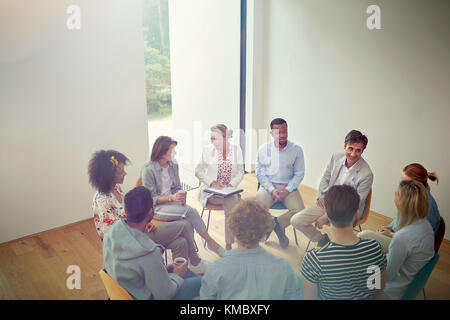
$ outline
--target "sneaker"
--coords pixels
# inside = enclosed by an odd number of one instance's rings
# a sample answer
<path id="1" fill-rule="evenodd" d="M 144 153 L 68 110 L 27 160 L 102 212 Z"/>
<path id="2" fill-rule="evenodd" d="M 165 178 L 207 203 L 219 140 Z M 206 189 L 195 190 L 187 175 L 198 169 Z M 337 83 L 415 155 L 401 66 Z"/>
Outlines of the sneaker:
<path id="1" fill-rule="evenodd" d="M 212 249 L 209 245 L 208 243 L 207 248 L 210 250 L 214 252 L 218 255 L 220 256 L 218 257 L 223 257 L 225 255 L 226 251 L 223 247 L 220 246 L 216 249 Z"/>
<path id="2" fill-rule="evenodd" d="M 326 245 L 330 240 L 327 234 L 325 233 L 320 240 L 319 240 L 317 245 L 318 247 L 322 247 Z"/>
<path id="3" fill-rule="evenodd" d="M 285 234 L 284 230 L 281 227 L 276 219 L 275 220 L 275 225 L 274 230 L 279 240 L 280 244 L 280 245 L 282 248 L 286 248 L 289 244 L 289 239 Z"/>
<path id="4" fill-rule="evenodd" d="M 207 268 L 207 263 L 206 261 L 202 259 L 196 266 L 193 266 L 189 260 L 188 266 L 188 270 L 189 268 L 194 274 L 199 275 L 203 275 L 205 272 Z"/>

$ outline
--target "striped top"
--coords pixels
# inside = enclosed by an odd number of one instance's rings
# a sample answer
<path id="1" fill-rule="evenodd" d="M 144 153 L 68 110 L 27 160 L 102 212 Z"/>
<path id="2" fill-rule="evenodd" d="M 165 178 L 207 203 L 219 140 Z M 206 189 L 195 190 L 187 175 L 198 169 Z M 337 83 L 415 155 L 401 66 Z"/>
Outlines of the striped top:
<path id="1" fill-rule="evenodd" d="M 331 300 L 339 299 L 343 300 L 364 299 L 370 298 L 374 294 L 374 290 L 368 289 L 368 283 L 369 277 L 374 276 L 374 272 L 368 267 L 373 266 L 378 266 L 381 272 L 386 269 L 386 256 L 384 251 L 380 244 L 374 239 L 361 239 L 357 244 L 349 246 L 340 245 L 332 242 L 331 241 L 321 248 L 310 251 L 305 255 L 301 269 L 301 273 L 304 278 L 312 283 L 317 284 L 319 297 L 320 299 Z"/>

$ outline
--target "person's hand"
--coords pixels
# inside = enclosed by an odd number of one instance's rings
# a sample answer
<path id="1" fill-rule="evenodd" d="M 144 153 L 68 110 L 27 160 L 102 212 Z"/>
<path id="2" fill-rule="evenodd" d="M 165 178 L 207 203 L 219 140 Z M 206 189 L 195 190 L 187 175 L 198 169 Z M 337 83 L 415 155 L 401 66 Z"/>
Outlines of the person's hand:
<path id="1" fill-rule="evenodd" d="M 184 264 L 180 265 L 177 265 L 173 264 L 173 273 L 174 273 L 181 277 L 184 277 L 185 273 L 186 275 L 188 265 L 188 261 L 186 260 Z"/>
<path id="2" fill-rule="evenodd" d="M 230 184 L 228 184 L 224 187 L 228 188 L 232 188 L 233 186 Z"/>
<path id="3" fill-rule="evenodd" d="M 327 224 L 329 220 L 328 219 L 327 215 L 325 214 L 321 216 L 316 220 L 315 225 L 315 227 L 319 229 L 322 229 L 323 225 Z"/>
<path id="4" fill-rule="evenodd" d="M 282 201 L 288 196 L 289 192 L 288 190 L 284 189 L 283 190 L 279 190 L 278 197 L 280 201 Z"/>
<path id="5" fill-rule="evenodd" d="M 178 202 L 180 205 L 184 205 L 186 202 L 186 192 L 182 191 L 179 191 L 173 195 L 174 197 L 174 201 Z"/>
<path id="6" fill-rule="evenodd" d="M 174 264 L 169 264 L 165 266 L 168 273 L 173 273 L 174 268 Z"/>
<path id="7" fill-rule="evenodd" d="M 273 199 L 275 202 L 279 202 L 280 201 L 279 196 L 279 194 L 280 190 L 276 189 L 274 189 L 271 194 Z"/>
<path id="8" fill-rule="evenodd" d="M 385 226 L 380 226 L 377 230 L 377 232 L 381 233 L 387 229 L 389 229 Z"/>
<path id="9" fill-rule="evenodd" d="M 316 205 L 317 205 L 324 210 L 326 210 L 325 207 L 325 203 L 324 198 L 321 198 L 317 200 Z"/>
<path id="10" fill-rule="evenodd" d="M 218 189 L 223 189 L 223 185 L 216 181 L 213 181 L 210 186 L 211 188 Z"/>
<path id="11" fill-rule="evenodd" d="M 392 238 L 394 234 L 391 229 L 384 227 L 385 228 L 379 231 L 379 232 L 384 235 Z"/>
<path id="12" fill-rule="evenodd" d="M 157 227 L 154 225 L 150 223 L 148 223 L 146 227 L 146 231 L 149 233 L 153 232 L 155 231 Z"/>

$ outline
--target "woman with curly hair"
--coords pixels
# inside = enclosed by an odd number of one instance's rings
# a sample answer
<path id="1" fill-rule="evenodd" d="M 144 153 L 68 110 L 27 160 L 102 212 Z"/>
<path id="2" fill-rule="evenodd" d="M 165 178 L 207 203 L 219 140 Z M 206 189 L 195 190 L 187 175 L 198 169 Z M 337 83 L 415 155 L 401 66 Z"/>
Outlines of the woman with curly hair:
<path id="1" fill-rule="evenodd" d="M 285 259 L 272 255 L 259 245 L 267 232 L 273 228 L 273 220 L 266 207 L 255 199 L 244 199 L 233 209 L 228 219 L 229 227 L 236 239 L 238 247 L 227 252 L 223 258 L 209 264 L 207 271 L 203 277 L 200 292 L 200 299 L 209 300 L 260 300 L 299 299 L 300 279 L 293 271 L 290 265 Z"/>
<path id="2" fill-rule="evenodd" d="M 90 183 L 97 191 L 94 196 L 93 203 L 94 221 L 96 229 L 102 241 L 107 231 L 114 223 L 120 219 L 126 220 L 126 214 L 124 208 L 124 193 L 119 185 L 124 183 L 125 171 L 125 165 L 129 165 L 129 160 L 126 156 L 119 152 L 114 150 L 100 150 L 94 153 L 89 163 L 88 173 Z M 163 224 L 157 227 L 149 224 L 147 230 L 148 236 L 156 243 L 172 250 L 172 258 L 181 257 L 189 259 L 191 271 L 197 274 L 202 274 L 206 268 L 206 263 L 200 259 L 196 252 L 194 240 L 194 233 L 190 224 L 184 221 L 176 221 Z"/>

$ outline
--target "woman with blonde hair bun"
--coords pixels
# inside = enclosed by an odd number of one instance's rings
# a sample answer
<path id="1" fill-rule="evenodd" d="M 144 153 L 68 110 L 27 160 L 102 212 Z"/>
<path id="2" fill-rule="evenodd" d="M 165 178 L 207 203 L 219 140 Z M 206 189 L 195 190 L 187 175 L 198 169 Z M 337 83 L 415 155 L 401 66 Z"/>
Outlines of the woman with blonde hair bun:
<path id="1" fill-rule="evenodd" d="M 402 180 L 395 194 L 395 204 L 398 210 L 398 226 L 396 231 L 389 246 L 389 251 L 387 255 L 387 280 L 384 292 L 391 299 L 400 299 L 415 276 L 434 255 L 434 236 L 432 228 L 429 222 L 425 219 L 429 209 L 428 197 L 427 190 L 423 184 L 414 180 Z"/>
<path id="2" fill-rule="evenodd" d="M 231 144 L 229 140 L 232 136 L 233 131 L 229 129 L 223 124 L 217 124 L 211 128 L 211 144 L 204 148 L 199 162 L 196 167 L 195 174 L 197 178 L 202 182 L 199 191 L 199 200 L 204 208 L 207 203 L 215 205 L 223 205 L 225 216 L 225 233 L 226 249 L 231 250 L 234 239 L 226 221 L 233 207 L 239 202 L 240 196 L 236 194 L 223 198 L 207 193 L 203 190 L 209 187 L 217 189 L 229 188 L 230 187 L 236 188 L 242 180 L 244 173 L 242 152 L 239 146 Z"/>
<path id="3" fill-rule="evenodd" d="M 428 197 L 428 211 L 426 218 L 431 225 L 434 233 L 436 236 L 440 223 L 440 216 L 437 204 L 430 191 L 430 187 L 428 183 L 428 180 L 439 182 L 436 172 L 428 172 L 421 164 L 413 163 L 404 167 L 402 171 L 402 180 L 413 180 L 422 184 L 426 189 Z M 358 236 L 362 238 L 372 238 L 378 240 L 386 250 L 388 250 L 389 244 L 395 232 L 398 231 L 398 220 L 396 216 L 387 226 L 382 226 L 375 232 L 367 230 L 359 233 Z"/>

